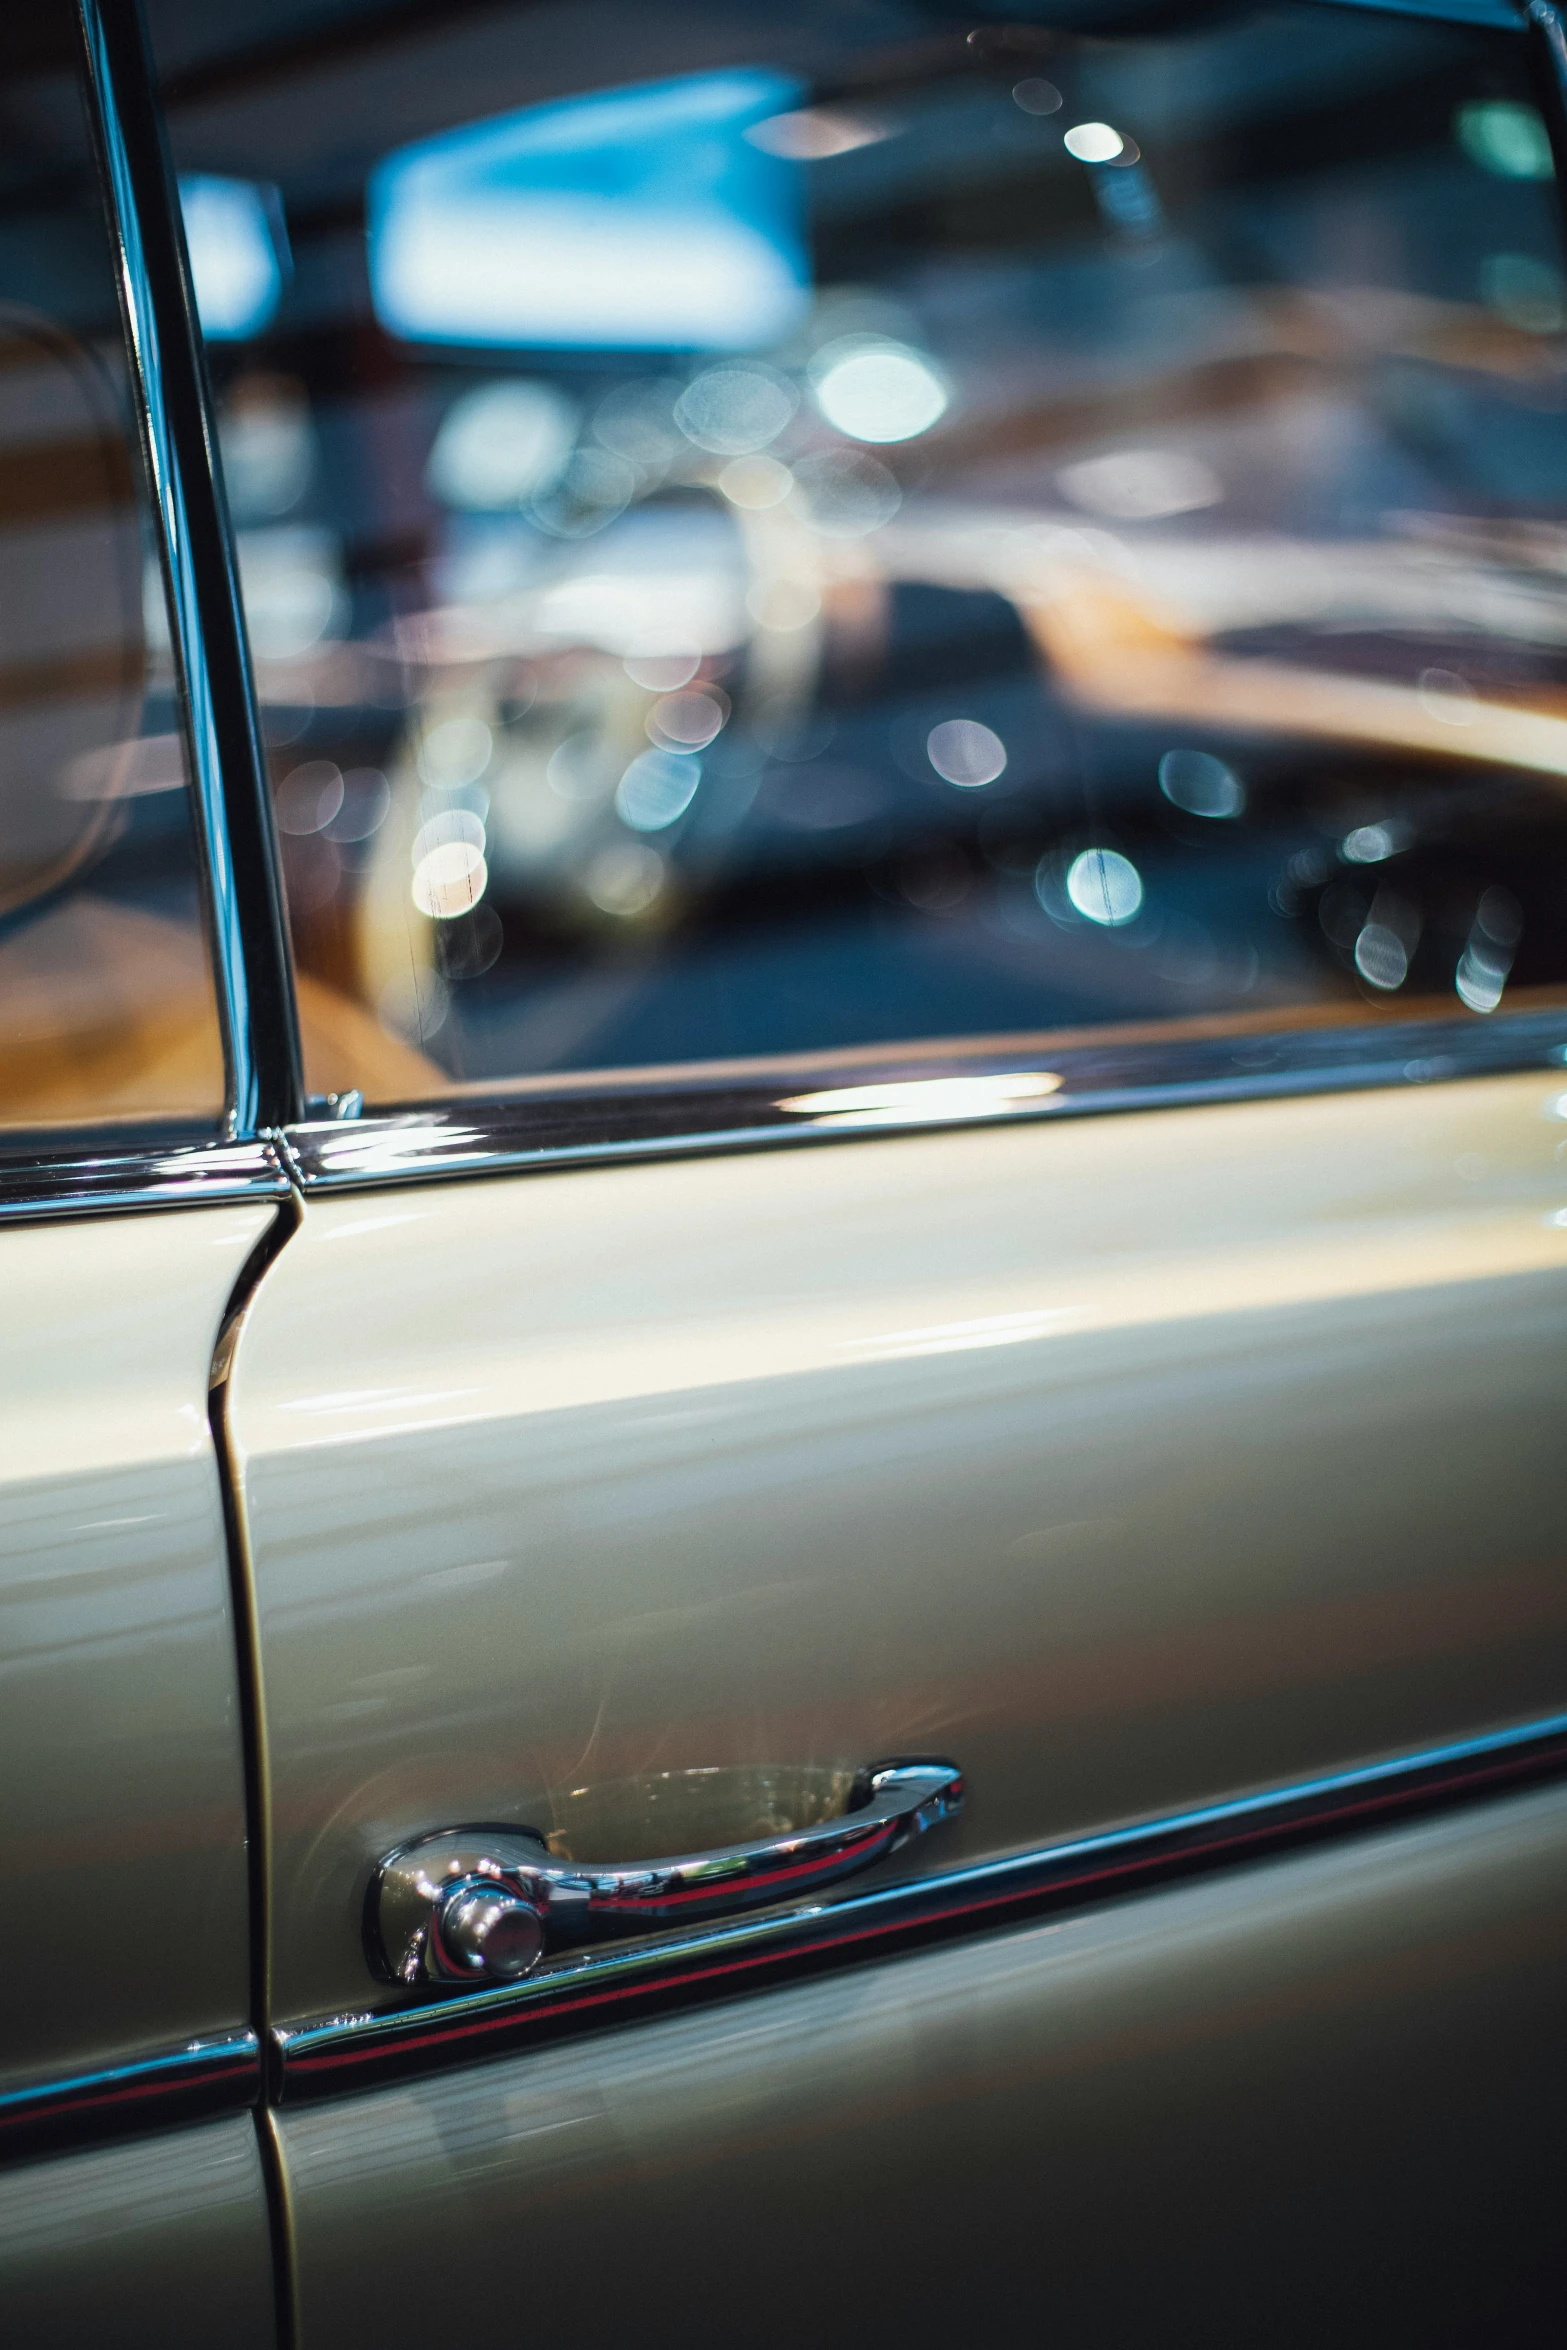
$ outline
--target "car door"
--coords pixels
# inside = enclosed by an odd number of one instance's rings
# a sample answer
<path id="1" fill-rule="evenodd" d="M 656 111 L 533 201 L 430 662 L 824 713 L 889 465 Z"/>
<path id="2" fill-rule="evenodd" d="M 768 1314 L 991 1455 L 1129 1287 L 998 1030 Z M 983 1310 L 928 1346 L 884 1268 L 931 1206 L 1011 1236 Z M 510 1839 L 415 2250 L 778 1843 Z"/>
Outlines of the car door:
<path id="1" fill-rule="evenodd" d="M 268 1851 L 270 2092 L 301 2340 L 410 2339 L 523 2259 L 528 2317 L 601 2340 L 1068 2337 L 1541 2338 L 1559 2247 L 1544 2195 L 1562 1926 L 1562 1202 L 1560 245 L 1549 24 L 1307 7 L 1105 35 L 892 7 L 872 14 L 540 9 L 189 31 L 153 9 L 273 772 L 314 1111 L 284 1137 L 301 1219 L 248 1301 L 224 1424 L 255 1609 Z"/>
<path id="2" fill-rule="evenodd" d="M 0 273 L 0 1395 L 0 1643 L 4 1877 L 11 1896 L 0 2051 L 0 2293 L 9 2338 L 26 2344 L 274 2342 L 271 2228 L 254 2116 L 261 2056 L 253 2021 L 245 1708 L 222 1490 L 209 1391 L 214 1352 L 247 1267 L 266 1249 L 289 1195 L 277 1157 L 254 1137 L 252 1038 L 218 979 L 232 913 L 215 764 L 192 759 L 189 714 L 211 691 L 189 573 L 192 523 L 168 443 L 159 331 L 126 180 L 126 139 L 73 11 L 46 5 L 0 30 L 0 107 L 6 126 Z"/>

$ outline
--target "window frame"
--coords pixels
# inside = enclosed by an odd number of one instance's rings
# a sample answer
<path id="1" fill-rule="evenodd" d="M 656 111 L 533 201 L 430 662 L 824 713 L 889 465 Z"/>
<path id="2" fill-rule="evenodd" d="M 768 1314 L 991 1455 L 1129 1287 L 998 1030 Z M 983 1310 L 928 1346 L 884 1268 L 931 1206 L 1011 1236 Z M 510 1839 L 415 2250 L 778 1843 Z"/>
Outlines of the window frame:
<path id="1" fill-rule="evenodd" d="M 213 457 L 211 407 L 175 190 L 139 10 L 75 0 L 83 90 L 99 172 L 152 520 L 166 593 L 189 768 L 197 855 L 224 1059 L 225 1097 L 218 1131 L 193 1140 L 188 1121 L 150 1122 L 121 1134 L 89 1122 L 0 1149 L 0 1220 L 287 1195 L 289 1177 L 272 1135 L 303 1109 L 296 1019 L 275 839 L 271 824 L 230 530 Z"/>

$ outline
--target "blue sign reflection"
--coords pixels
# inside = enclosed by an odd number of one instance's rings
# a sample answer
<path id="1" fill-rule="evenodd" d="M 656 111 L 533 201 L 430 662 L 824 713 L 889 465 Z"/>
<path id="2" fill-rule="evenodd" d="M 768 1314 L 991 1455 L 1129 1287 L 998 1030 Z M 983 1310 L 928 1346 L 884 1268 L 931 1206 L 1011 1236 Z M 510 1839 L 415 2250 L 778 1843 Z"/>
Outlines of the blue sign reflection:
<path id="1" fill-rule="evenodd" d="M 375 309 L 385 327 L 406 339 L 483 345 L 720 350 L 765 347 L 788 333 L 803 313 L 810 289 L 800 165 L 747 140 L 747 129 L 799 102 L 801 84 L 777 72 L 739 68 L 534 106 L 408 146 L 381 163 L 370 182 L 370 268 Z"/>
<path id="2" fill-rule="evenodd" d="M 276 191 L 248 181 L 209 174 L 190 174 L 179 178 L 181 208 L 198 314 L 204 334 L 211 340 L 240 340 L 259 334 L 270 322 L 282 295 L 287 249 Z"/>

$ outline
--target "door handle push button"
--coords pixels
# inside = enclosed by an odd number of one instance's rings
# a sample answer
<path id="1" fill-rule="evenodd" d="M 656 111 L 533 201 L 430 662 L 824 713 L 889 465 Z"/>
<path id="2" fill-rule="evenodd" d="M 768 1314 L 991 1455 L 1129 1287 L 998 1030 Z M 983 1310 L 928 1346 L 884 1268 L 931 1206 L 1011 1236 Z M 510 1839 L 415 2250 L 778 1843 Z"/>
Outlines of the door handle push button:
<path id="1" fill-rule="evenodd" d="M 962 1808 L 964 1783 L 956 1765 L 943 1760 L 892 1760 L 868 1766 L 855 1776 L 845 1807 L 828 1818 L 735 1845 L 643 1862 L 588 1864 L 558 1854 L 533 1830 L 511 1827 L 451 1829 L 430 1835 L 388 1854 L 373 1874 L 366 1906 L 366 1946 L 373 1973 L 406 1985 L 479 1985 L 520 1980 L 552 1952 L 605 1938 L 682 1925 L 798 1897 L 876 1862 Z M 707 1795 L 716 1773 L 673 1774 L 702 1781 Z"/>
<path id="2" fill-rule="evenodd" d="M 530 1971 L 543 1955 L 545 1922 L 539 1909 L 520 1895 L 485 1884 L 477 1887 L 470 1880 L 440 1902 L 438 1936 L 444 1959 L 461 1977 L 489 1981 L 515 1980 Z"/>

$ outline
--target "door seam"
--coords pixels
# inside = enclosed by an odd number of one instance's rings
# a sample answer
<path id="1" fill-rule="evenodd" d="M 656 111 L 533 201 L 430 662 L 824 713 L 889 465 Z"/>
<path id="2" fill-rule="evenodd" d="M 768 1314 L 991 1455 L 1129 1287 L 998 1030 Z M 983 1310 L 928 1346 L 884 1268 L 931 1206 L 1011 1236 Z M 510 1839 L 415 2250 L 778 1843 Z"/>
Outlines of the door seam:
<path id="1" fill-rule="evenodd" d="M 232 1438 L 229 1409 L 231 1374 L 248 1312 L 265 1276 L 302 1223 L 304 1202 L 293 1186 L 243 1263 L 220 1320 L 209 1368 L 207 1413 L 220 1490 L 231 1604 L 245 1795 L 247 1903 L 247 2005 L 262 2057 L 253 2122 L 265 2193 L 279 2350 L 294 2350 L 299 2338 L 294 2232 L 286 2171 L 268 2107 L 269 2087 L 266 2053 L 270 2043 L 271 1807 L 259 1623 L 243 1482 Z"/>

